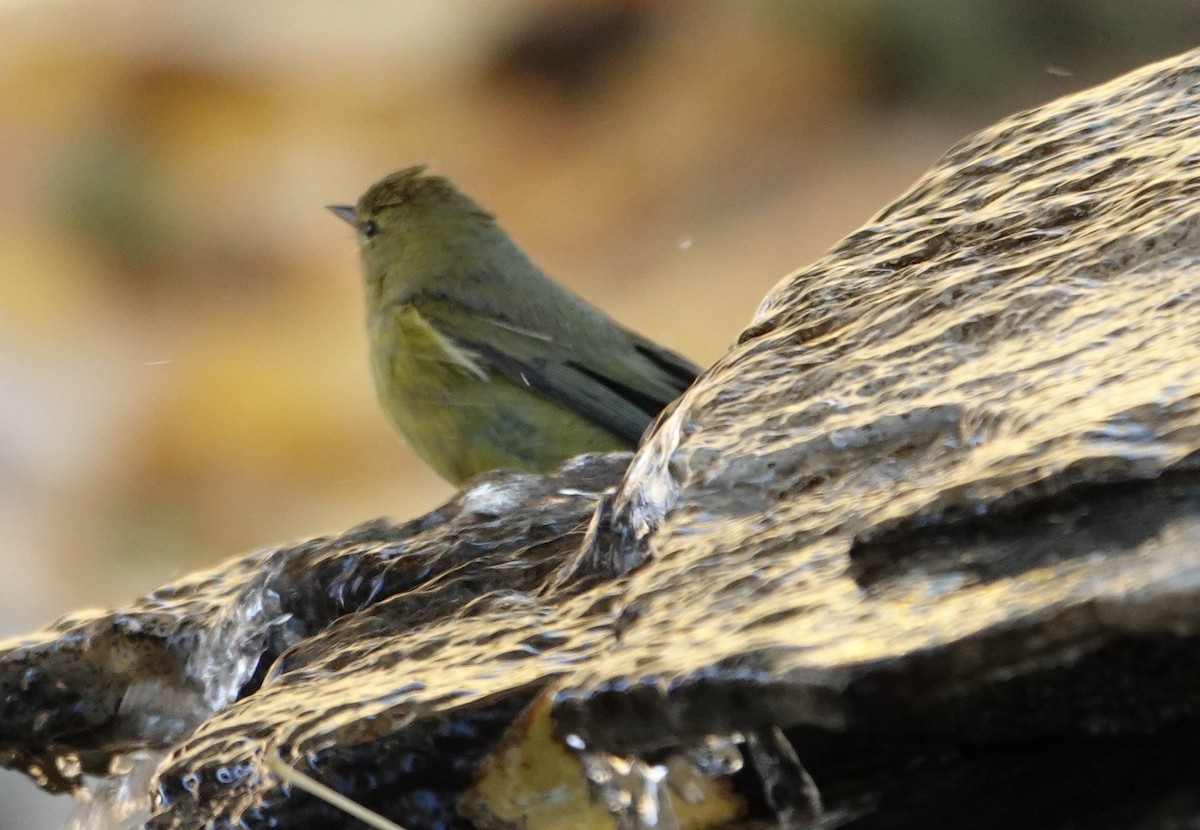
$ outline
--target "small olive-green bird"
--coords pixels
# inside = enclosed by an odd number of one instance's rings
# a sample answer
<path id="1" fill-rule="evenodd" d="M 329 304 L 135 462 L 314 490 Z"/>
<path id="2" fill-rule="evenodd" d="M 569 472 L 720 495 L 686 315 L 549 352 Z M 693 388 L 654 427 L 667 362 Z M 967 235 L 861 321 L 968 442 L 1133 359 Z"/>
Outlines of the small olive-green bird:
<path id="1" fill-rule="evenodd" d="M 378 396 L 386 413 L 417 453 L 440 475 L 457 485 L 478 473 L 499 468 L 543 472 L 580 453 L 633 448 L 652 419 L 693 382 L 699 370 L 692 362 L 630 331 L 544 275 L 485 211 L 444 177 L 427 174 L 423 165 L 396 172 L 370 187 L 354 206 L 330 206 L 330 210 L 356 228 L 363 267 L 372 370 Z"/>

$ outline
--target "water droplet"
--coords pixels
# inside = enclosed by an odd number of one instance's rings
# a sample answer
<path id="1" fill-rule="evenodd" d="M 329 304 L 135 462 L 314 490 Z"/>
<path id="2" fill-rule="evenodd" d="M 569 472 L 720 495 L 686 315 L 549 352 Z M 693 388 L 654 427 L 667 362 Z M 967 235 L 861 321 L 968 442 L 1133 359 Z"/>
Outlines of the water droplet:
<path id="1" fill-rule="evenodd" d="M 60 774 L 65 778 L 74 779 L 79 777 L 82 773 L 81 763 L 79 757 L 73 753 L 69 753 L 55 758 L 55 764 Z"/>
<path id="2" fill-rule="evenodd" d="M 667 798 L 666 785 L 667 767 L 659 765 L 653 765 L 636 758 L 631 759 L 600 752 L 583 752 L 579 757 L 586 778 L 595 796 L 612 815 L 619 830 L 646 830 L 651 827 L 660 830 L 674 830 L 678 825 Z"/>
<path id="3" fill-rule="evenodd" d="M 804 768 L 791 744 L 780 728 L 773 727 L 746 735 L 746 745 L 762 783 L 765 799 L 783 828 L 805 823 L 822 814 L 823 809 L 819 792 L 813 780 Z"/>
<path id="4" fill-rule="evenodd" d="M 717 778 L 731 776 L 740 771 L 744 765 L 744 759 L 737 744 L 744 740 L 740 734 L 707 736 L 702 742 L 687 750 L 686 757 L 706 778 Z"/>
<path id="5" fill-rule="evenodd" d="M 189 773 L 184 775 L 180 779 L 180 784 L 186 791 L 194 795 L 199 792 L 200 784 L 199 776 L 195 773 Z"/>
<path id="6" fill-rule="evenodd" d="M 109 765 L 109 775 L 99 779 L 87 779 L 88 787 L 85 797 L 77 797 L 77 808 L 65 825 L 64 830 L 140 830 L 149 818 L 151 809 L 151 781 L 163 754 L 140 750 L 124 756 L 114 757 Z"/>

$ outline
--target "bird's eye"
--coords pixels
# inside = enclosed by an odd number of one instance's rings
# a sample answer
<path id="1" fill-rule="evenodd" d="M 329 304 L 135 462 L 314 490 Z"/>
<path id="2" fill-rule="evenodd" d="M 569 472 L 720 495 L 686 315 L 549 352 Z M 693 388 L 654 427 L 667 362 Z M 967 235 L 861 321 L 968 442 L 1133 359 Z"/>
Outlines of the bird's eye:
<path id="1" fill-rule="evenodd" d="M 370 238 L 376 235 L 378 231 L 377 223 L 373 220 L 367 220 L 361 227 L 361 232 L 365 238 Z"/>

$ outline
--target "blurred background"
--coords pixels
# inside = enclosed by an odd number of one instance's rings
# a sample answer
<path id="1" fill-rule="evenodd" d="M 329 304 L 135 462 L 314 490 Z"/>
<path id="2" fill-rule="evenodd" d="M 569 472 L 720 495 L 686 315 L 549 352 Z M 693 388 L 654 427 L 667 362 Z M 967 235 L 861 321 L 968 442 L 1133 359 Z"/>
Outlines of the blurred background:
<path id="1" fill-rule="evenodd" d="M 256 548 L 338 531 L 373 517 L 414 518 L 453 492 L 416 460 L 378 412 L 367 369 L 355 239 L 323 206 L 354 201 L 365 186 L 393 169 L 427 160 L 483 203 L 545 270 L 628 325 L 706 365 L 723 352 L 779 278 L 814 259 L 895 197 L 956 140 L 998 118 L 1197 44 L 1200 22 L 1198 0 L 909 0 L 749 0 L 742 2 L 619 0 L 338 0 L 0 0 L 0 636 L 21 633 L 75 607 L 122 602 L 186 572 Z M 60 827 L 71 800 L 45 798 L 20 776 L 0 776 L 0 830 Z"/>

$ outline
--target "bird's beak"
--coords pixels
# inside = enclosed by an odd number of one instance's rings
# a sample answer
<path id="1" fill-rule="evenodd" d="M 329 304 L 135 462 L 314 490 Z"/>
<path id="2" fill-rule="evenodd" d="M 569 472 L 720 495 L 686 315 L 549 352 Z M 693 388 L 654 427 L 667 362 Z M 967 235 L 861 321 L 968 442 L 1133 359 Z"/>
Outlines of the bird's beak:
<path id="1" fill-rule="evenodd" d="M 326 207 L 329 211 L 339 218 L 345 221 L 352 226 L 357 228 L 357 215 L 354 207 L 342 205 L 331 205 Z"/>

